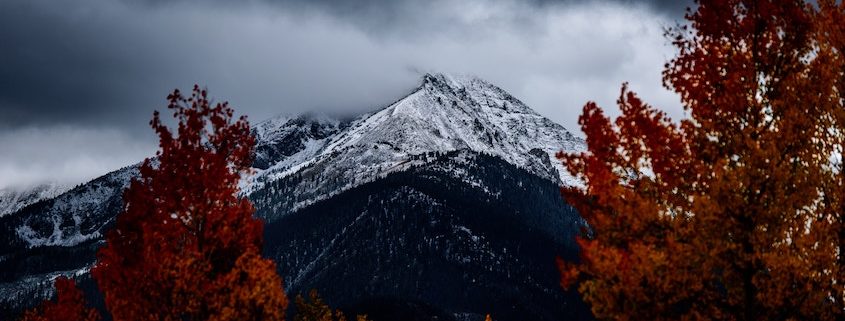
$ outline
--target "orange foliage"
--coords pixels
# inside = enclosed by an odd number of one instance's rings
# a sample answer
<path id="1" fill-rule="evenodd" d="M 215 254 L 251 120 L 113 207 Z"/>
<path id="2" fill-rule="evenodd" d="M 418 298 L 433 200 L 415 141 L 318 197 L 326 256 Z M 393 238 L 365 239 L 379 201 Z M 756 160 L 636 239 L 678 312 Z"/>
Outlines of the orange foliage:
<path id="1" fill-rule="evenodd" d="M 178 90 L 168 96 L 169 107 L 179 122 L 176 134 L 164 125 L 157 112 L 151 124 L 160 137 L 160 149 L 155 159 L 147 159 L 141 167 L 140 178 L 132 181 L 124 196 L 125 207 L 117 219 L 115 228 L 106 235 L 107 244 L 97 252 L 98 261 L 92 273 L 105 297 L 106 306 L 115 320 L 283 320 L 287 301 L 273 262 L 260 256 L 262 241 L 262 222 L 252 217 L 254 209 L 250 201 L 237 195 L 240 175 L 249 169 L 254 143 L 247 121 L 243 118 L 233 121 L 233 110 L 225 103 L 211 105 L 206 92 L 195 86 L 191 98 L 184 98 Z"/>
<path id="2" fill-rule="evenodd" d="M 24 321 L 95 321 L 100 319 L 99 315 L 95 309 L 86 307 L 84 298 L 82 292 L 75 286 L 75 282 L 71 279 L 61 277 L 56 279 L 55 284 L 57 292 L 57 297 L 55 302 L 48 300 L 44 301 L 39 307 L 25 312 L 21 320 Z"/>
<path id="3" fill-rule="evenodd" d="M 845 272 L 843 217 L 845 213 L 845 171 L 841 164 L 845 135 L 845 41 L 845 4 L 818 0 L 818 5 L 796 1 L 701 0 L 697 10 L 686 15 L 691 24 L 668 31 L 680 54 L 665 67 L 664 84 L 678 93 L 690 117 L 676 125 L 664 113 L 649 106 L 623 86 L 618 102 L 622 115 L 612 122 L 595 103 L 587 103 L 579 122 L 586 135 L 588 153 L 558 155 L 572 172 L 585 181 L 585 188 L 564 188 L 564 197 L 579 210 L 590 226 L 577 241 L 581 249 L 581 261 L 573 264 L 558 260 L 563 287 L 576 286 L 598 319 L 633 320 L 831 320 L 845 317 Z"/>

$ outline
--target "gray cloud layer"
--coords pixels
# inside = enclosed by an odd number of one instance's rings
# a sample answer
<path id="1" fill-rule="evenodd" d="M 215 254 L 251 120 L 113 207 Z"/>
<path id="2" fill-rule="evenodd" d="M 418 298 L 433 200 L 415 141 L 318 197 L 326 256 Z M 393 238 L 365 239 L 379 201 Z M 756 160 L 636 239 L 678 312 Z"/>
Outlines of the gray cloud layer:
<path id="1" fill-rule="evenodd" d="M 318 109 L 347 110 L 373 109 L 396 98 L 414 86 L 421 72 L 437 71 L 475 74 L 502 86 L 541 113 L 577 132 L 576 117 L 587 99 L 611 108 L 623 80 L 655 105 L 669 108 L 674 117 L 682 116 L 675 96 L 660 87 L 661 65 L 674 54 L 662 35 L 662 28 L 682 19 L 684 3 L 676 1 L 600 1 L 507 0 L 359 1 L 253 0 L 237 6 L 221 1 L 202 2 L 193 0 L 130 2 L 103 0 L 56 1 L 38 0 L 12 0 L 0 2 L 0 134 L 0 187 L 42 180 L 80 181 L 153 153 L 156 141 L 147 126 L 152 110 L 163 108 L 165 95 L 175 87 L 188 88 L 194 83 L 207 85 L 213 95 L 230 101 L 237 110 L 256 122 L 276 114 Z M 26 144 L 37 144 L 47 151 L 36 155 L 21 152 Z M 30 157 L 38 157 L 40 165 L 22 166 Z M 78 142 L 56 139 L 56 135 L 79 137 Z M 70 159 L 85 159 L 84 165 L 68 166 Z"/>

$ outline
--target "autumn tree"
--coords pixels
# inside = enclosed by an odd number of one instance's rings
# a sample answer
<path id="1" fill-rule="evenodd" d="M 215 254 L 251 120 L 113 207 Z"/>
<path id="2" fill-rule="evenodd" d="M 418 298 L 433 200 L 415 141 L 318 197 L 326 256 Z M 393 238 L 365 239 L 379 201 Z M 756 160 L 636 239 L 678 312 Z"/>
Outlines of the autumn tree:
<path id="1" fill-rule="evenodd" d="M 211 104 L 206 91 L 195 86 L 192 95 L 186 98 L 177 90 L 168 96 L 169 108 L 178 122 L 176 132 L 170 131 L 156 112 L 151 123 L 160 140 L 160 150 L 155 158 L 146 160 L 140 168 L 140 177 L 133 180 L 124 195 L 125 206 L 117 218 L 114 229 L 106 234 L 106 245 L 97 252 L 97 263 L 92 273 L 105 297 L 106 307 L 115 320 L 283 320 L 287 301 L 274 263 L 260 256 L 263 223 L 253 217 L 254 208 L 248 200 L 238 195 L 238 181 L 250 167 L 254 141 L 245 117 L 233 121 L 233 110 L 225 103 Z"/>
<path id="2" fill-rule="evenodd" d="M 95 309 L 86 306 L 83 294 L 76 286 L 74 280 L 63 277 L 58 277 L 55 282 L 56 292 L 56 301 L 46 300 L 39 306 L 24 313 L 21 319 L 23 321 L 96 321 L 100 319 L 99 315 Z"/>
<path id="3" fill-rule="evenodd" d="M 563 287 L 576 286 L 598 319 L 640 320 L 842 320 L 845 276 L 843 269 L 843 214 L 845 210 L 845 173 L 841 164 L 845 135 L 843 32 L 845 4 L 822 0 L 812 4 L 796 0 L 702 0 L 685 16 L 690 23 L 667 31 L 680 53 L 665 66 L 664 85 L 678 93 L 689 118 L 676 124 L 623 87 L 617 103 L 622 114 L 612 122 L 595 103 L 588 103 L 579 119 L 589 151 L 578 154 L 558 154 L 570 171 L 585 181 L 584 188 L 563 188 L 564 197 L 582 214 L 589 226 L 577 240 L 581 250 L 580 262 L 570 263 L 558 260 Z"/>
<path id="4" fill-rule="evenodd" d="M 809 247 L 815 249 L 802 254 L 814 256 L 816 263 L 813 270 L 819 276 L 810 280 L 814 287 L 826 289 L 816 296 L 833 299 L 834 314 L 839 321 L 845 321 L 845 247 L 845 161 L 845 133 L 845 110 L 842 105 L 845 94 L 845 56 L 845 2 L 840 1 L 838 8 L 833 1 L 820 1 L 819 5 L 822 9 L 818 18 L 820 22 L 819 41 L 825 48 L 819 52 L 830 61 L 830 68 L 826 70 L 833 84 L 827 98 L 834 104 L 839 104 L 834 111 L 832 120 L 835 124 L 832 129 L 833 141 L 829 142 L 833 147 L 833 169 L 830 175 L 821 177 L 825 183 L 821 192 L 822 196 L 818 212 L 809 233 L 802 239 L 805 248 Z"/>
<path id="5" fill-rule="evenodd" d="M 333 310 L 321 298 L 316 290 L 312 289 L 309 293 L 308 300 L 301 295 L 297 295 L 295 299 L 296 310 L 296 314 L 294 317 L 294 321 L 347 321 L 346 316 L 339 310 Z M 356 321 L 367 321 L 367 315 L 356 315 Z"/>

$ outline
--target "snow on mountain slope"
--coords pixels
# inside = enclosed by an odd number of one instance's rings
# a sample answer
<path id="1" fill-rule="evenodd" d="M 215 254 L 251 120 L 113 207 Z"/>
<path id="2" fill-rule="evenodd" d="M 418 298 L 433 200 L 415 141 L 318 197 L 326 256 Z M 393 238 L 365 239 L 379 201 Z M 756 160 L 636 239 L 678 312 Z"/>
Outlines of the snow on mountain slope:
<path id="1" fill-rule="evenodd" d="M 494 155 L 537 175 L 567 185 L 579 184 L 554 157 L 555 153 L 562 150 L 572 152 L 582 151 L 585 147 L 583 140 L 575 137 L 563 127 L 540 115 L 503 90 L 483 80 L 473 77 L 458 77 L 441 74 L 423 76 L 420 86 L 410 94 L 380 111 L 364 115 L 353 121 L 344 129 L 312 146 L 306 157 L 289 157 L 254 176 L 245 192 L 249 194 L 262 189 L 265 185 L 293 175 L 300 177 L 290 189 L 298 195 L 286 195 L 286 199 L 294 199 L 290 204 L 256 204 L 273 206 L 276 213 L 289 212 L 344 190 L 420 162 L 420 158 L 413 156 L 434 152 L 441 153 L 456 150 L 470 150 Z"/>
<path id="2" fill-rule="evenodd" d="M 531 169 L 542 178 L 554 173 L 564 184 L 575 184 L 574 180 L 560 165 L 553 168 L 549 164 L 560 164 L 553 161 L 555 153 L 561 150 L 578 151 L 584 148 L 583 141 L 576 138 L 563 127 L 540 115 L 503 90 L 479 78 L 464 76 L 460 77 L 439 74 L 425 76 L 419 89 L 403 99 L 368 118 L 358 126 L 344 133 L 330 144 L 321 154 L 325 155 L 355 147 L 383 146 L 388 147 L 396 153 L 387 153 L 395 158 L 432 151 L 447 151 L 465 149 L 487 153 L 500 157 L 513 164 Z M 546 156 L 532 151 L 539 148 Z"/>
<path id="3" fill-rule="evenodd" d="M 242 181 L 242 192 L 251 198 L 262 212 L 277 215 L 288 213 L 361 184 L 427 161 L 422 155 L 459 150 L 469 150 L 493 155 L 541 177 L 566 185 L 579 184 L 553 156 L 560 150 L 572 152 L 582 151 L 585 147 L 583 140 L 574 136 L 561 126 L 540 115 L 503 90 L 479 78 L 437 74 L 422 77 L 420 86 L 403 98 L 380 110 L 353 118 L 344 119 L 318 114 L 307 114 L 290 117 L 280 116 L 257 124 L 252 131 L 256 137 L 256 174 Z M 112 209 L 120 209 L 122 190 L 137 171 L 134 165 L 106 175 L 51 199 L 46 199 L 26 213 L 15 213 L 20 223 L 14 229 L 15 234 L 30 247 L 49 245 L 71 246 L 101 236 L 100 229 L 113 219 Z M 285 180 L 285 191 L 276 186 L 280 180 Z"/>
<path id="4" fill-rule="evenodd" d="M 73 187 L 65 184 L 51 183 L 46 183 L 28 187 L 12 187 L 0 189 L 0 217 L 17 211 L 26 206 L 37 202 L 44 199 L 52 198 L 61 194 Z"/>
<path id="5" fill-rule="evenodd" d="M 129 183 L 131 178 L 138 175 L 138 165 L 132 165 L 107 174 L 52 198 L 44 200 L 13 214 L 21 223 L 14 228 L 15 235 L 29 247 L 48 246 L 73 246 L 89 240 L 96 240 L 102 236 L 101 229 L 114 219 L 114 215 L 122 206 L 122 192 Z"/>

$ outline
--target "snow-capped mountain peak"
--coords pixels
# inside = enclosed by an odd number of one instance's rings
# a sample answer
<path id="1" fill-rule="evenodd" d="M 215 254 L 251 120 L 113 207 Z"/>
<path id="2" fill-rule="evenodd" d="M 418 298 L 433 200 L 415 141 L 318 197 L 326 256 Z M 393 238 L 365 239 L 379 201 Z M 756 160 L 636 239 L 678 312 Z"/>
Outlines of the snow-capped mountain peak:
<path id="1" fill-rule="evenodd" d="M 533 110 L 529 108 L 517 99 L 497 86 L 492 84 L 481 78 L 469 75 L 457 75 L 441 73 L 423 75 L 421 87 L 429 91 L 442 91 L 466 96 L 475 101 L 482 103 L 486 101 L 489 103 L 481 105 L 492 108 L 497 108 L 513 112 L 536 114 Z M 491 104 L 491 98 L 500 102 L 502 104 Z M 503 103 L 508 101 L 516 103 L 510 105 Z"/>
<path id="2" fill-rule="evenodd" d="M 307 205 L 316 200 L 395 171 L 404 169 L 421 160 L 416 155 L 435 152 L 442 153 L 458 150 L 467 150 L 494 155 L 544 178 L 566 185 L 579 184 L 553 156 L 560 150 L 579 151 L 584 149 L 584 141 L 570 134 L 565 128 L 538 114 L 523 103 L 500 88 L 476 77 L 441 74 L 425 74 L 414 91 L 385 108 L 347 122 L 333 121 L 301 122 L 292 132 L 301 132 L 313 127 L 328 129 L 320 132 L 327 135 L 298 135 L 301 146 L 293 153 L 257 174 L 250 183 L 245 184 L 247 195 L 268 183 L 295 174 L 310 177 L 315 181 L 296 190 L 305 191 L 300 203 L 294 204 L 294 208 Z M 279 131 L 263 129 L 259 133 Z M 289 124 L 290 120 L 274 122 Z"/>
<path id="3" fill-rule="evenodd" d="M 560 166 L 548 167 L 549 163 L 559 163 L 553 160 L 554 153 L 561 150 L 579 150 L 583 148 L 583 142 L 569 133 L 565 128 L 541 116 L 503 90 L 478 78 L 469 76 L 452 76 L 444 74 L 426 74 L 417 90 L 395 103 L 365 119 L 332 141 L 321 154 L 326 155 L 357 147 L 388 150 L 383 157 L 400 159 L 407 155 L 465 149 L 492 154 L 500 157 L 516 165 L 536 169 L 535 174 L 546 177 L 557 177 L 566 183 L 572 179 Z M 546 158 L 536 152 L 531 153 L 535 148 L 547 153 Z"/>

